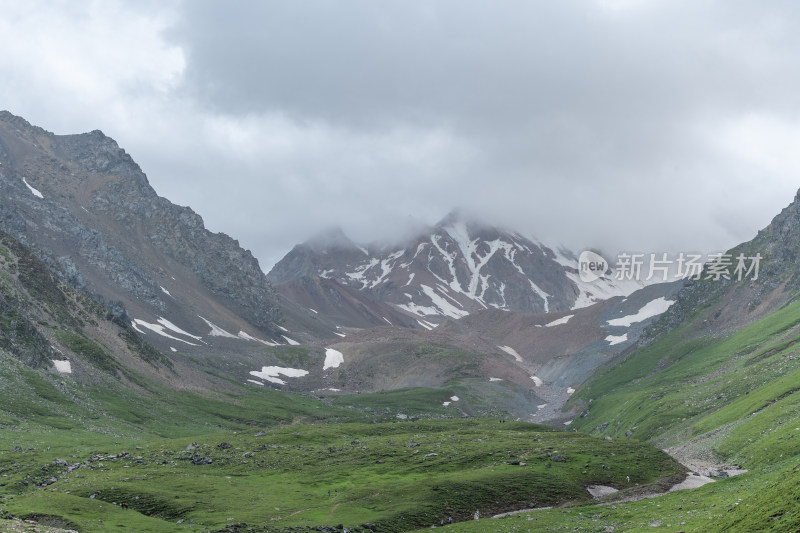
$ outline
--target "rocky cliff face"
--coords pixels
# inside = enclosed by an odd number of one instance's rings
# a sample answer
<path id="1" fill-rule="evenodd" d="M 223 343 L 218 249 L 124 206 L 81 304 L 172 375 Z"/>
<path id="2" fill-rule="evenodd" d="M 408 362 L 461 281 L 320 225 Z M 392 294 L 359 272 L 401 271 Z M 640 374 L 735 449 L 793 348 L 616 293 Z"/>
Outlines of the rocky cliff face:
<path id="1" fill-rule="evenodd" d="M 187 207 L 178 207 L 155 193 L 141 169 L 116 142 L 99 131 L 78 135 L 57 136 L 5 111 L 0 116 L 0 228 L 33 249 L 58 275 L 72 286 L 93 294 L 117 312 L 151 322 L 163 316 L 186 330 L 201 334 L 210 328 L 200 317 L 234 330 L 266 338 L 277 337 L 281 320 L 279 300 L 253 256 L 228 235 L 208 232 L 200 216 Z"/>

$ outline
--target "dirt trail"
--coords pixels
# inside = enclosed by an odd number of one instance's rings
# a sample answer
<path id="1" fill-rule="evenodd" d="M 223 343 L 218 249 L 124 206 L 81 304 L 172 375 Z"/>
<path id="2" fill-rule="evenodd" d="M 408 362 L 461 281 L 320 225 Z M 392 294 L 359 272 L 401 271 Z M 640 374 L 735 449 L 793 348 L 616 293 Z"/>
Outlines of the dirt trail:
<path id="1" fill-rule="evenodd" d="M 330 520 L 333 516 L 334 513 L 340 504 L 338 503 L 331 508 L 331 509 L 328 516 L 328 520 Z"/>

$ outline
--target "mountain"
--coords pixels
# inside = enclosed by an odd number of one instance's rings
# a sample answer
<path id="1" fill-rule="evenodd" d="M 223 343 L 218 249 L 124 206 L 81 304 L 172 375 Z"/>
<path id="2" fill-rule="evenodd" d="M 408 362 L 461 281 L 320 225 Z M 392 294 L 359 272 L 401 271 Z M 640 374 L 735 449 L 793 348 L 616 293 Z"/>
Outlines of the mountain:
<path id="1" fill-rule="evenodd" d="M 592 283 L 583 282 L 579 275 L 577 258 L 563 250 L 555 251 L 542 244 L 530 240 L 517 233 L 490 226 L 455 210 L 434 226 L 403 243 L 387 246 L 359 246 L 338 229 L 331 230 L 295 247 L 272 268 L 267 277 L 280 292 L 302 304 L 295 290 L 282 288 L 308 277 L 324 278 L 366 294 L 373 300 L 385 303 L 413 318 L 419 326 L 430 329 L 448 318 L 460 318 L 485 308 L 532 313 L 562 312 L 586 306 L 609 297 L 628 294 L 644 286 L 636 281 L 618 281 L 609 273 Z"/>
<path id="2" fill-rule="evenodd" d="M 137 164 L 116 142 L 99 131 L 76 135 L 54 135 L 5 111 L 0 113 L 0 229 L 26 245 L 65 282 L 101 302 L 117 316 L 123 318 L 163 350 L 200 350 L 221 338 L 235 338 L 247 345 L 287 344 L 284 320 L 309 326 L 297 335 L 331 336 L 335 326 L 312 320 L 309 312 L 283 300 L 270 285 L 255 258 L 228 235 L 207 231 L 199 214 L 158 196 Z"/>

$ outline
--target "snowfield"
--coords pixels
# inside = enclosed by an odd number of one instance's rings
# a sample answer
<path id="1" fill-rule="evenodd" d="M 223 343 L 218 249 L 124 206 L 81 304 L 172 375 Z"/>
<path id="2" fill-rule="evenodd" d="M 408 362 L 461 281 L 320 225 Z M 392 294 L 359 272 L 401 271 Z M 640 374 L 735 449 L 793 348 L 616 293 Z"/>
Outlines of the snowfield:
<path id="1" fill-rule="evenodd" d="M 287 383 L 277 376 L 281 375 L 288 377 L 302 377 L 308 374 L 309 372 L 301 369 L 285 368 L 273 366 L 265 366 L 259 371 L 251 371 L 249 375 L 274 383 L 284 385 Z"/>
<path id="2" fill-rule="evenodd" d="M 34 196 L 40 198 L 40 199 L 44 199 L 44 197 L 40 191 L 32 186 L 28 183 L 25 177 L 23 177 L 22 180 L 23 182 Z"/>
<path id="3" fill-rule="evenodd" d="M 497 347 L 506 353 L 513 356 L 517 362 L 523 362 L 523 360 L 521 356 L 512 348 L 508 346 L 499 346 Z"/>
<path id="4" fill-rule="evenodd" d="M 278 346 L 278 343 L 271 342 L 258 338 L 252 336 L 243 331 L 238 331 L 238 337 L 245 340 L 259 342 L 268 346 Z"/>
<path id="5" fill-rule="evenodd" d="M 70 360 L 52 360 L 53 363 L 56 369 L 59 373 L 72 373 Z"/>
<path id="6" fill-rule="evenodd" d="M 230 338 L 238 338 L 237 336 L 230 333 L 221 328 L 210 321 L 199 315 L 197 316 L 202 319 L 212 330 L 207 335 L 214 336 Z"/>
<path id="7" fill-rule="evenodd" d="M 301 344 L 285 335 L 282 335 L 282 337 L 286 340 L 289 345 L 291 345 L 296 346 Z"/>
<path id="8" fill-rule="evenodd" d="M 565 324 L 569 322 L 570 319 L 574 317 L 574 315 L 567 315 L 563 317 L 546 324 L 545 323 L 545 327 L 552 327 Z"/>
<path id="9" fill-rule="evenodd" d="M 604 340 L 608 341 L 610 345 L 614 345 L 622 343 L 627 341 L 627 333 L 624 334 L 620 336 L 618 336 L 608 335 Z"/>
<path id="10" fill-rule="evenodd" d="M 130 323 L 134 329 L 140 333 L 145 334 L 139 327 L 147 329 L 167 338 L 174 340 L 193 346 L 199 346 L 197 344 L 175 336 L 166 332 L 169 331 L 175 334 L 182 335 L 202 342 L 202 337 L 191 334 L 176 326 L 163 317 L 159 317 L 156 323 L 149 323 L 140 319 L 135 319 Z"/>
<path id="11" fill-rule="evenodd" d="M 338 368 L 344 361 L 343 353 L 331 348 L 327 348 L 325 354 L 325 360 L 323 370 L 327 370 L 329 368 Z"/>
<path id="12" fill-rule="evenodd" d="M 663 297 L 660 297 L 644 305 L 636 314 L 610 320 L 607 323 L 612 326 L 623 326 L 628 327 L 635 323 L 642 321 L 665 312 L 668 308 L 676 302 L 669 300 Z"/>

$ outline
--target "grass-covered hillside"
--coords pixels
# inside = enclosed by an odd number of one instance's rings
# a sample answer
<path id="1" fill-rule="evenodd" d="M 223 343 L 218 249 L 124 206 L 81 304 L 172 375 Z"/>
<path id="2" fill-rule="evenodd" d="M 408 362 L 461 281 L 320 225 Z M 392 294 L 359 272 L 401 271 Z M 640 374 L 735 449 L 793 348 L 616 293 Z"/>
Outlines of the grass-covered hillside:
<path id="1" fill-rule="evenodd" d="M 691 442 L 697 450 L 707 450 L 713 460 L 739 464 L 752 468 L 770 464 L 800 452 L 800 440 L 794 441 L 800 423 L 800 304 L 796 302 L 726 338 L 720 339 L 687 339 L 680 327 L 592 381 L 574 395 L 572 401 L 586 406 L 585 416 L 576 419 L 572 427 L 599 435 L 608 435 L 624 438 L 629 431 L 632 438 L 652 441 L 663 447 L 681 445 L 691 451 Z"/>
<path id="2" fill-rule="evenodd" d="M 758 321 L 731 333 L 705 336 L 697 334 L 707 316 L 701 313 L 648 346 L 629 355 L 624 361 L 609 367 L 577 391 L 570 402 L 583 412 L 569 427 L 594 435 L 629 441 L 649 441 L 694 467 L 735 466 L 749 470 L 746 474 L 710 484 L 685 495 L 679 492 L 656 500 L 603 508 L 591 515 L 604 527 L 649 529 L 649 522 L 676 525 L 688 531 L 800 531 L 800 343 L 800 302 L 792 301 Z M 555 514 L 547 524 L 579 524 L 577 516 Z"/>
<path id="3" fill-rule="evenodd" d="M 668 451 L 695 469 L 705 468 L 716 480 L 693 490 L 681 490 L 637 501 L 627 501 L 615 495 L 603 505 L 583 505 L 537 510 L 492 520 L 473 520 L 450 526 L 450 532 L 587 531 L 692 531 L 703 532 L 800 531 L 800 345 L 800 302 L 793 302 L 747 327 L 718 336 L 698 335 L 706 318 L 702 312 L 645 348 L 633 352 L 625 360 L 607 368 L 575 393 L 571 401 L 583 413 L 569 427 L 595 436 L 609 438 L 614 442 L 649 442 Z M 717 469 L 723 466 L 739 466 L 748 472 L 730 478 Z"/>
<path id="4" fill-rule="evenodd" d="M 669 456 L 645 443 L 604 440 L 527 423 L 504 423 L 496 419 L 458 420 L 296 424 L 169 438 L 148 437 L 132 440 L 128 437 L 79 434 L 58 430 L 3 433 L 0 442 L 0 507 L 15 516 L 84 531 L 229 531 L 289 531 L 293 528 L 342 525 L 353 531 L 404 531 L 437 524 L 451 517 L 456 521 L 470 520 L 477 509 L 484 517 L 511 510 L 589 501 L 588 485 L 607 485 L 623 490 L 651 486 L 655 491 L 683 478 L 683 468 Z"/>

